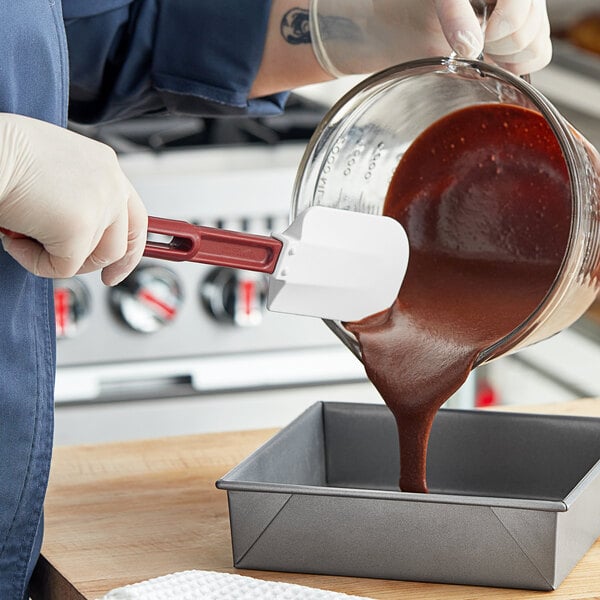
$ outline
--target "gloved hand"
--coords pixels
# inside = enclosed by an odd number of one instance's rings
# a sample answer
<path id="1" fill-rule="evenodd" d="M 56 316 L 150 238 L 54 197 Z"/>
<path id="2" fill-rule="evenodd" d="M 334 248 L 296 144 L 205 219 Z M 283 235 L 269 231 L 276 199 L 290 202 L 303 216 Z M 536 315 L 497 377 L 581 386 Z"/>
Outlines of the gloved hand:
<path id="1" fill-rule="evenodd" d="M 311 0 L 310 17 L 311 38 L 315 54 L 322 67 L 334 77 L 351 74 L 371 73 L 405 61 L 432 56 L 448 56 L 452 50 L 462 58 L 476 58 L 483 50 L 487 58 L 518 75 L 542 69 L 551 59 L 550 29 L 544 0 L 498 0 L 486 25 L 485 36 L 469 0 Z M 475 4 L 486 0 L 472 0 Z"/>
<path id="2" fill-rule="evenodd" d="M 22 234 L 30 239 L 13 239 L 3 235 L 2 242 L 5 250 L 26 269 L 37 275 L 56 278 L 102 269 L 102 280 L 109 285 L 114 285 L 126 277 L 140 260 L 146 241 L 147 215 L 141 200 L 120 168 L 114 151 L 105 145 L 54 125 L 19 115 L 0 113 L 0 227 Z"/>

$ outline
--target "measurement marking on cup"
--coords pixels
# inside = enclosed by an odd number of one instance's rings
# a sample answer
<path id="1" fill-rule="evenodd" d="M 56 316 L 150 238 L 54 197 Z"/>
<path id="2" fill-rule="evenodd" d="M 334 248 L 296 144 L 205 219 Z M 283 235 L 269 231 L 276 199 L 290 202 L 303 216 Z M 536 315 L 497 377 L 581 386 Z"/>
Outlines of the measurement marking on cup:
<path id="1" fill-rule="evenodd" d="M 383 151 L 385 147 L 384 142 L 379 142 L 376 147 L 371 157 L 367 167 L 367 171 L 363 176 L 366 181 L 370 180 L 373 174 L 373 172 L 377 166 L 380 159 L 383 155 Z"/>
<path id="2" fill-rule="evenodd" d="M 350 154 L 349 158 L 347 159 L 345 168 L 342 175 L 347 176 L 351 175 L 354 166 L 362 154 L 366 146 L 361 137 L 356 143 L 356 146 Z"/>
<path id="3" fill-rule="evenodd" d="M 317 185 L 315 191 L 315 198 L 317 202 L 324 197 L 328 180 L 328 176 L 332 169 L 333 164 L 335 163 L 345 142 L 345 137 L 341 137 L 334 145 L 331 149 L 325 161 L 325 163 L 319 176 Z"/>

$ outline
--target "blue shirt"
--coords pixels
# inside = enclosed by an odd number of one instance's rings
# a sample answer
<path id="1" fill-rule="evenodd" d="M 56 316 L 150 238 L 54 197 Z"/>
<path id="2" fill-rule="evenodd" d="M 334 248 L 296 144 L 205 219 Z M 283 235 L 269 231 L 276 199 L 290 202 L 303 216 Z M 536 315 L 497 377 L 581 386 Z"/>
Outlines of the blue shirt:
<path id="1" fill-rule="evenodd" d="M 60 4 L 50 0 L 0 0 L 0 42 L 2 49 L 0 61 L 0 112 L 8 112 L 17 113 L 41 119 L 57 124 L 65 124 L 67 115 L 68 81 L 68 65 L 65 35 Z"/>
<path id="2" fill-rule="evenodd" d="M 271 114 L 281 111 L 285 98 L 284 94 L 253 100 L 246 99 L 261 60 L 270 7 L 268 0 L 62 0 L 70 51 L 70 115 L 74 120 L 86 122 L 112 120 L 146 112 L 166 110 L 175 114 L 215 115 L 222 114 Z"/>
<path id="3" fill-rule="evenodd" d="M 0 112 L 18 113 L 65 126 L 68 118 L 84 122 L 115 120 L 143 113 L 164 111 L 199 115 L 279 113 L 286 95 L 282 94 L 255 100 L 246 99 L 261 60 L 271 0 L 62 0 L 28 0 L 0 0 Z M 0 599 L 23 600 L 40 547 L 43 527 L 43 506 L 51 454 L 55 352 L 55 337 L 52 286 L 48 280 L 32 276 L 0 249 Z"/>

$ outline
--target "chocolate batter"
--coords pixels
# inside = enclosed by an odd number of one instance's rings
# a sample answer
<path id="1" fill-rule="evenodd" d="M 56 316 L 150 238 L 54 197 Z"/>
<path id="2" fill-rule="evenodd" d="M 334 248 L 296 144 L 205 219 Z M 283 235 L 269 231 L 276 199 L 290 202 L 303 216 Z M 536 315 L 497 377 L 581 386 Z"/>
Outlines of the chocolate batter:
<path id="1" fill-rule="evenodd" d="M 396 169 L 386 197 L 384 214 L 400 220 L 408 235 L 411 253 L 407 274 L 394 307 L 346 327 L 358 337 L 367 373 L 396 418 L 401 448 L 400 488 L 404 491 L 426 492 L 426 454 L 430 429 L 437 410 L 466 379 L 479 353 L 510 333 L 539 305 L 555 278 L 568 242 L 571 212 L 571 200 L 568 171 L 557 140 L 542 116 L 531 110 L 512 105 L 484 104 L 455 111 L 430 126 L 410 146 Z"/>

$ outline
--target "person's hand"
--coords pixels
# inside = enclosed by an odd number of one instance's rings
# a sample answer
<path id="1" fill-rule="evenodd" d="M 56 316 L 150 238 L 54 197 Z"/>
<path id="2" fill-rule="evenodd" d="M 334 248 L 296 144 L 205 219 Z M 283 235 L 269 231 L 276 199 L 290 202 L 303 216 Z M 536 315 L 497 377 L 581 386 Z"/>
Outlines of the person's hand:
<path id="1" fill-rule="evenodd" d="M 547 65 L 551 58 L 552 52 L 549 24 L 545 0 L 498 0 L 486 23 L 484 35 L 468 0 L 433 0 L 440 26 L 449 45 L 459 56 L 466 58 L 475 58 L 483 51 L 486 57 L 506 69 L 520 75 L 537 71 Z M 485 4 L 485 0 L 479 0 L 481 4 Z"/>
<path id="2" fill-rule="evenodd" d="M 486 26 L 485 39 L 479 21 L 469 0 L 311 0 L 311 33 L 314 52 L 323 68 L 334 76 L 372 72 L 413 59 L 435 56 L 446 56 L 453 52 L 464 58 L 476 58 L 483 50 L 487 58 L 516 74 L 530 73 L 543 68 L 551 59 L 550 29 L 544 0 L 498 0 Z M 481 3 L 486 0 L 473 0 Z"/>
<path id="3" fill-rule="evenodd" d="M 114 151 L 105 145 L 54 125 L 19 115 L 0 113 L 0 227 L 27 236 L 21 240 L 2 236 L 3 248 L 25 268 L 36 275 L 54 278 L 60 278 L 101 269 L 103 283 L 113 285 L 126 277 L 141 259 L 146 240 L 147 214 L 141 200 L 120 168 Z"/>

